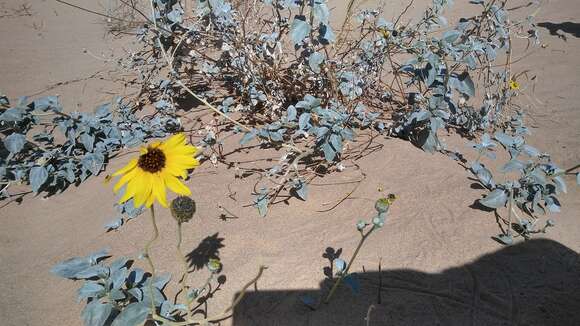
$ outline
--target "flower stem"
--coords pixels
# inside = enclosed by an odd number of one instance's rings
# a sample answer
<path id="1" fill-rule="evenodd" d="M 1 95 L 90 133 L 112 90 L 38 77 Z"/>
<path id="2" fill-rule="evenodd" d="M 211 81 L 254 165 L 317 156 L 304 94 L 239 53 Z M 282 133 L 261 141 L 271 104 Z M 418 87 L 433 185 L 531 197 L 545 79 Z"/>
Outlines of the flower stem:
<path id="1" fill-rule="evenodd" d="M 158 239 L 159 233 L 155 218 L 155 212 L 153 204 L 150 209 L 151 215 L 151 220 L 154 232 L 151 240 L 149 240 L 145 246 L 145 257 L 149 265 L 151 272 L 151 276 L 150 281 L 148 286 L 149 288 L 151 304 L 152 315 L 155 315 L 156 311 L 155 306 L 153 288 L 153 283 L 155 276 L 155 269 L 151 255 L 151 247 L 153 243 Z"/>
<path id="2" fill-rule="evenodd" d="M 182 288 L 182 292 L 186 299 L 188 309 L 187 314 L 189 319 L 193 319 L 192 310 L 191 306 L 193 302 L 188 293 L 189 287 L 187 284 L 188 270 L 188 266 L 186 258 L 183 253 L 181 249 L 182 239 L 182 223 L 178 222 L 177 232 L 178 240 L 176 248 L 177 248 L 177 254 L 183 265 L 183 270 L 182 275 L 180 281 Z"/>
<path id="3" fill-rule="evenodd" d="M 345 270 L 343 271 L 338 279 L 331 289 L 327 297 L 325 299 L 323 303 L 328 304 L 331 298 L 338 287 L 346 275 L 348 275 L 348 271 L 349 271 L 355 259 L 363 245 L 365 241 L 371 233 L 375 230 L 376 226 L 372 225 L 374 226 L 365 234 L 362 234 L 362 236 Z"/>

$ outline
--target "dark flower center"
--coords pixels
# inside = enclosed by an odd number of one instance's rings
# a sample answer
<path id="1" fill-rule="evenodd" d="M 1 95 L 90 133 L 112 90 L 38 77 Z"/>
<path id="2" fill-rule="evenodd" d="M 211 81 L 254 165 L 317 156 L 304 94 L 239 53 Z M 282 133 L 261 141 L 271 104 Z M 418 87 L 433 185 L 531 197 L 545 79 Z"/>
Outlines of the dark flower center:
<path id="1" fill-rule="evenodd" d="M 140 156 L 138 162 L 139 167 L 147 172 L 154 173 L 161 171 L 165 167 L 166 159 L 165 155 L 162 150 L 155 148 L 149 148 L 147 153 Z"/>

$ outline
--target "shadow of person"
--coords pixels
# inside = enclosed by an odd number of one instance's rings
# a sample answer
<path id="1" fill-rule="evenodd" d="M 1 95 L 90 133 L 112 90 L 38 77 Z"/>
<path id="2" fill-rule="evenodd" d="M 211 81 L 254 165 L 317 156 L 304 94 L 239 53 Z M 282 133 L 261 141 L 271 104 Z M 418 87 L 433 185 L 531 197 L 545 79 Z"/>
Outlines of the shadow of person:
<path id="1" fill-rule="evenodd" d="M 186 255 L 186 259 L 190 267 L 197 269 L 201 269 L 208 263 L 210 259 L 219 259 L 219 250 L 225 246 L 223 243 L 224 238 L 219 238 L 219 233 L 216 233 L 211 236 L 209 236 L 202 240 L 196 248 Z"/>
<path id="2" fill-rule="evenodd" d="M 539 26 L 547 29 L 551 35 L 557 36 L 562 39 L 566 41 L 567 39 L 565 34 L 569 34 L 577 38 L 580 38 L 580 24 L 571 22 L 554 23 L 548 22 L 543 22 L 536 24 Z M 558 31 L 562 31 L 562 33 L 558 33 Z"/>
<path id="3" fill-rule="evenodd" d="M 360 291 L 354 295 L 346 285 L 341 285 L 329 304 L 322 304 L 315 310 L 310 309 L 299 299 L 308 296 L 321 299 L 327 293 L 332 281 L 322 281 L 320 290 L 261 291 L 248 293 L 234 311 L 232 324 L 236 326 L 337 325 L 461 325 L 524 325 L 533 326 L 580 325 L 580 257 L 578 253 L 554 241 L 542 239 L 537 239 L 511 246 L 483 256 L 471 263 L 446 270 L 435 275 L 406 269 L 359 273 Z M 370 321 L 365 321 L 368 313 Z"/>

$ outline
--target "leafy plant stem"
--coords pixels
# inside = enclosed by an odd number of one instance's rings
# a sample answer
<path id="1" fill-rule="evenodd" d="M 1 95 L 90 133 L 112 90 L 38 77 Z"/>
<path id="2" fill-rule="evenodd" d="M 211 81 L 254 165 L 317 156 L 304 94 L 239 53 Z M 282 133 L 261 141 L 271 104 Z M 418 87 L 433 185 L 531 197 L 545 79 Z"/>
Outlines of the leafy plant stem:
<path id="1" fill-rule="evenodd" d="M 343 271 L 338 279 L 331 289 L 324 301 L 327 305 L 334 294 L 336 290 L 344 278 L 348 273 L 355 259 L 363 245 L 366 240 L 370 235 L 377 227 L 373 225 L 373 226 L 366 234 L 362 234 L 362 236 L 352 256 L 349 261 L 345 270 Z"/>
<path id="2" fill-rule="evenodd" d="M 246 292 L 249 287 L 257 282 L 262 275 L 264 270 L 267 269 L 267 266 L 260 266 L 258 274 L 243 287 L 239 294 L 231 305 L 220 314 L 215 316 L 207 317 L 209 318 L 194 320 L 196 319 L 190 319 L 183 321 L 179 322 L 175 322 L 167 319 L 153 312 L 152 318 L 156 321 L 162 322 L 165 325 L 176 326 L 199 325 L 206 325 L 212 322 L 219 321 L 224 319 L 230 316 L 231 312 L 244 297 Z"/>
<path id="3" fill-rule="evenodd" d="M 145 246 L 145 256 L 150 268 L 151 272 L 151 276 L 150 281 L 148 285 L 150 294 L 151 307 L 152 311 L 151 313 L 155 315 L 155 306 L 153 288 L 153 280 L 155 277 L 155 269 L 151 255 L 151 248 L 152 244 L 156 241 L 159 235 L 158 227 L 156 223 L 154 206 L 152 205 L 150 209 L 152 226 L 154 231 L 153 236 L 150 241 L 149 240 Z"/>

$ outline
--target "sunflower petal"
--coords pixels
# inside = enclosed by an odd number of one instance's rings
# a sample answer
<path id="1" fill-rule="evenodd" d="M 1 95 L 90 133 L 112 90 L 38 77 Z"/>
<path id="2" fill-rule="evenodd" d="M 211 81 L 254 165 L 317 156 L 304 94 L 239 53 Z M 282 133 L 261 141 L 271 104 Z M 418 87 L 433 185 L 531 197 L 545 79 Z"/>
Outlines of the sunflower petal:
<path id="1" fill-rule="evenodd" d="M 181 133 L 177 133 L 171 137 L 161 144 L 160 148 L 164 150 L 165 149 L 172 148 L 181 144 L 185 144 L 186 140 L 185 134 Z"/>
<path id="2" fill-rule="evenodd" d="M 182 167 L 179 165 L 173 162 L 169 161 L 164 168 L 164 169 L 163 173 L 167 173 L 174 176 L 178 176 L 184 179 L 187 175 L 187 169 Z"/>
<path id="3" fill-rule="evenodd" d="M 138 183 L 138 189 L 135 196 L 135 201 L 136 207 L 142 206 L 147 200 L 151 194 L 152 190 L 152 175 L 146 172 L 142 172 L 142 175 L 136 179 Z"/>
<path id="4" fill-rule="evenodd" d="M 160 175 L 153 175 L 152 180 L 152 194 L 159 202 L 163 207 L 167 207 L 166 192 L 165 186 L 165 182 L 162 176 Z"/>
<path id="5" fill-rule="evenodd" d="M 178 155 L 170 155 L 172 156 L 167 156 L 167 162 L 169 163 L 173 163 L 177 166 L 187 169 L 189 169 L 199 165 L 199 161 L 196 159 L 190 156 Z"/>
<path id="6" fill-rule="evenodd" d="M 124 193 L 122 197 L 119 201 L 119 204 L 123 203 L 130 199 L 131 198 L 135 197 L 139 189 L 138 186 L 138 179 L 141 175 L 143 173 L 139 170 L 137 170 L 135 177 L 129 181 Z M 139 207 L 141 205 L 136 205 L 136 203 L 135 202 L 135 207 Z"/>
<path id="7" fill-rule="evenodd" d="M 182 183 L 179 179 L 172 175 L 168 174 L 164 174 L 164 178 L 166 186 L 172 191 L 180 195 L 191 195 L 191 190 Z"/>
<path id="8" fill-rule="evenodd" d="M 133 159 L 125 166 L 119 170 L 112 174 L 112 176 L 116 176 L 127 173 L 136 167 L 138 162 L 138 159 Z"/>
<path id="9" fill-rule="evenodd" d="M 117 193 L 121 187 L 134 178 L 137 173 L 138 169 L 134 169 L 123 175 L 115 185 L 113 189 L 114 193 Z"/>
<path id="10" fill-rule="evenodd" d="M 197 153 L 198 149 L 194 146 L 190 145 L 180 145 L 178 146 L 172 147 L 168 147 L 164 149 L 163 148 L 164 153 L 168 156 L 178 155 L 193 156 Z"/>

